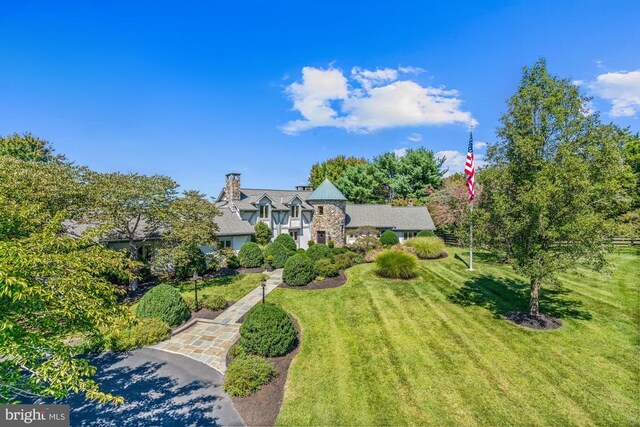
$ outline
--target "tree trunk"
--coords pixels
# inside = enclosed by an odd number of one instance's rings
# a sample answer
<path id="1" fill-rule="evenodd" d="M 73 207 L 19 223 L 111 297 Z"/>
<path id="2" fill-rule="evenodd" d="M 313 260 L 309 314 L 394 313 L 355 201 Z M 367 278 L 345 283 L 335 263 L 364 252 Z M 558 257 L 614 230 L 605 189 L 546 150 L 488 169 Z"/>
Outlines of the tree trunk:
<path id="1" fill-rule="evenodd" d="M 530 300 L 530 315 L 538 317 L 539 315 L 539 301 L 540 283 L 540 279 L 531 279 Z"/>
<path id="2" fill-rule="evenodd" d="M 129 292 L 133 293 L 137 291 L 138 287 L 138 277 L 137 279 L 138 268 L 136 267 L 133 272 L 134 276 L 129 282 Z M 137 262 L 138 255 L 137 248 L 131 239 L 129 243 L 130 251 L 130 259 Z"/>

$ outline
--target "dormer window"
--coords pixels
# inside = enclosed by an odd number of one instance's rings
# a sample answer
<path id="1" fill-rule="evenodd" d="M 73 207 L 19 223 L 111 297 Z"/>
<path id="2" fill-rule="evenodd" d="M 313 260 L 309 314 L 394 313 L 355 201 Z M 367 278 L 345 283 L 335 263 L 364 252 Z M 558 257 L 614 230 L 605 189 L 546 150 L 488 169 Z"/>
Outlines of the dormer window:
<path id="1" fill-rule="evenodd" d="M 299 205 L 295 205 L 291 207 L 291 217 L 294 218 L 299 218 L 300 212 L 300 207 Z"/>
<path id="2" fill-rule="evenodd" d="M 263 219 L 269 218 L 269 205 L 260 205 L 259 208 L 259 216 L 262 220 Z"/>
<path id="3" fill-rule="evenodd" d="M 318 215 L 323 215 L 324 213 L 324 206 L 318 206 Z"/>

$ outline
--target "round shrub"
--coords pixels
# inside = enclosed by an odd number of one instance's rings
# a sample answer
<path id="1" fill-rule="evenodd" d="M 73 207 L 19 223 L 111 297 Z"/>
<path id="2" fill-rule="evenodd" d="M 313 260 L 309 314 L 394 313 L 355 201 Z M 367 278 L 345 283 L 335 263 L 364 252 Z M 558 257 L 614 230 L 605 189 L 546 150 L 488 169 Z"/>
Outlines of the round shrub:
<path id="1" fill-rule="evenodd" d="M 405 242 L 406 246 L 414 248 L 417 256 L 421 259 L 433 259 L 442 256 L 445 250 L 445 244 L 443 240 L 434 236 L 432 237 L 418 237 L 410 239 Z"/>
<path id="2" fill-rule="evenodd" d="M 376 274 L 382 277 L 398 279 L 407 279 L 415 277 L 418 272 L 418 264 L 417 259 L 415 256 L 405 252 L 394 250 L 387 250 L 378 255 L 375 261 L 376 265 Z"/>
<path id="3" fill-rule="evenodd" d="M 238 256 L 234 254 L 234 255 L 229 256 L 227 259 L 227 268 L 232 269 L 237 269 L 241 267 L 240 262 Z"/>
<path id="4" fill-rule="evenodd" d="M 295 253 L 298 254 L 304 254 L 306 253 L 305 249 L 301 248 L 297 249 Z"/>
<path id="5" fill-rule="evenodd" d="M 283 279 L 285 283 L 294 286 L 302 286 L 311 282 L 316 276 L 314 265 L 313 261 L 305 254 L 296 254 L 288 259 L 285 264 L 283 274 Z"/>
<path id="6" fill-rule="evenodd" d="M 310 239 L 307 243 L 308 247 L 310 247 L 314 245 L 315 243 L 315 241 L 311 240 Z"/>
<path id="7" fill-rule="evenodd" d="M 264 256 L 267 257 L 272 256 L 272 266 L 275 268 L 283 268 L 286 261 L 289 257 L 291 252 L 284 246 L 281 243 L 275 242 L 268 244 L 264 251 Z"/>
<path id="8" fill-rule="evenodd" d="M 269 243 L 271 239 L 272 232 L 269 226 L 263 222 L 259 221 L 254 227 L 255 235 L 255 242 L 260 245 L 265 245 Z"/>
<path id="9" fill-rule="evenodd" d="M 238 254 L 238 258 L 242 267 L 249 268 L 259 267 L 263 265 L 264 261 L 264 256 L 262 251 L 257 244 L 252 242 L 248 242 L 243 245 L 240 250 Z"/>
<path id="10" fill-rule="evenodd" d="M 333 255 L 338 255 L 343 254 L 348 252 L 352 252 L 346 247 L 335 247 L 330 249 Z"/>
<path id="11" fill-rule="evenodd" d="M 239 345 L 248 353 L 269 357 L 281 356 L 289 352 L 295 347 L 297 340 L 296 330 L 292 321 L 285 311 L 275 305 L 269 304 L 259 304 L 249 312 L 240 329 L 240 336 Z"/>
<path id="12" fill-rule="evenodd" d="M 333 240 L 329 240 L 327 243 L 327 246 L 331 249 L 333 249 L 335 246 L 335 244 Z"/>
<path id="13" fill-rule="evenodd" d="M 435 233 L 433 231 L 429 230 L 423 230 L 419 232 L 418 232 L 416 236 L 417 237 L 431 237 L 435 236 Z"/>
<path id="14" fill-rule="evenodd" d="M 330 248 L 324 244 L 316 244 L 309 248 L 306 253 L 311 260 L 315 262 L 322 258 L 332 258 L 333 254 Z"/>
<path id="15" fill-rule="evenodd" d="M 327 277 L 333 277 L 337 276 L 339 271 L 339 267 L 335 261 L 331 259 L 327 258 L 321 258 L 315 262 L 314 267 L 315 265 L 316 274 L 320 276 Z"/>
<path id="16" fill-rule="evenodd" d="M 292 252 L 295 252 L 297 248 L 297 245 L 295 241 L 292 236 L 291 237 L 288 233 L 284 233 L 279 235 L 274 239 L 274 243 L 278 243 L 282 245 L 288 250 Z"/>
<path id="17" fill-rule="evenodd" d="M 136 309 L 136 316 L 140 318 L 156 318 L 162 320 L 171 326 L 176 326 L 182 324 L 192 316 L 189 308 L 177 289 L 167 284 L 160 284 L 147 292 L 141 299 Z"/>
<path id="18" fill-rule="evenodd" d="M 223 388 L 225 392 L 232 396 L 247 396 L 258 390 L 276 376 L 276 369 L 262 357 L 242 354 L 233 359 L 228 368 L 225 376 Z"/>
<path id="19" fill-rule="evenodd" d="M 399 243 L 399 239 L 397 235 L 393 232 L 389 230 L 388 230 L 383 233 L 382 233 L 380 237 L 380 241 L 383 246 L 392 246 L 398 243 Z"/>

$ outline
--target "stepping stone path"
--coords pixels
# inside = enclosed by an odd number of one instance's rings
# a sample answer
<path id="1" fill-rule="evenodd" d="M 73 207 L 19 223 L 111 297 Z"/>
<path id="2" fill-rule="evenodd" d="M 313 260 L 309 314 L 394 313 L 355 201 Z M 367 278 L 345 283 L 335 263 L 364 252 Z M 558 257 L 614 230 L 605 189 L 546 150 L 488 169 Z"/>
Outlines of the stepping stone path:
<path id="1" fill-rule="evenodd" d="M 247 312 L 262 300 L 262 286 L 258 286 L 226 310 L 213 320 L 194 318 L 169 339 L 154 346 L 152 348 L 183 355 L 202 362 L 224 374 L 226 370 L 226 356 L 229 350 L 239 338 L 240 320 Z M 266 283 L 265 294 L 269 293 L 278 287 L 282 282 L 282 269 L 278 269 L 271 272 L 263 272 L 269 276 Z"/>

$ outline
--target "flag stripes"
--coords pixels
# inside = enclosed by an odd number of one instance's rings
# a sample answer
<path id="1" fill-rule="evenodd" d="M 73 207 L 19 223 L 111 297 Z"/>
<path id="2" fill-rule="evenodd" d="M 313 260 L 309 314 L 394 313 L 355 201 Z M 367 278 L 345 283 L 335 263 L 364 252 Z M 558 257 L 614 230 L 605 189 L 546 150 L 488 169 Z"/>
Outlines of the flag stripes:
<path id="1" fill-rule="evenodd" d="M 473 142 L 473 137 L 471 132 L 469 142 L 468 149 L 465 166 L 466 182 L 467 187 L 469 196 L 469 200 L 470 204 L 473 201 L 475 192 L 474 193 L 475 181 L 475 167 L 474 163 Z"/>

